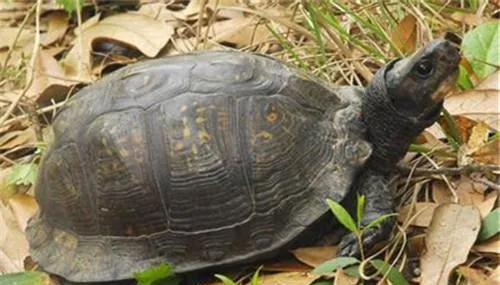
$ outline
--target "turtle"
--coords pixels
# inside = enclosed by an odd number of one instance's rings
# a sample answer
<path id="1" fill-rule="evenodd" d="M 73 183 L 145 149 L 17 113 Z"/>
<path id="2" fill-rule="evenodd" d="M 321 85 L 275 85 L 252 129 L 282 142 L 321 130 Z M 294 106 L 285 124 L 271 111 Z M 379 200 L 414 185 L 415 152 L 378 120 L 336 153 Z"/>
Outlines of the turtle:
<path id="1" fill-rule="evenodd" d="M 138 271 L 167 262 L 180 274 L 257 261 L 283 252 L 317 222 L 330 214 L 326 199 L 342 202 L 355 192 L 366 197 L 365 213 L 362 223 L 366 224 L 394 210 L 388 180 L 414 138 L 438 119 L 444 100 L 444 93 L 456 78 L 460 56 L 458 49 L 446 40 L 435 39 L 407 58 L 395 58 L 378 69 L 366 87 L 333 85 L 301 69 L 267 55 L 229 50 L 195 52 L 145 61 L 127 66 L 78 91 L 57 114 L 53 122 L 54 139 L 41 160 L 35 190 L 39 210 L 29 221 L 26 233 L 32 258 L 46 271 L 74 282 L 100 282 L 129 279 Z M 371 228 L 364 233 L 364 246 L 369 246 L 389 237 L 394 221 L 388 218 L 378 227 Z M 340 244 L 340 254 L 347 256 L 359 254 L 359 248 L 353 233 L 344 236 Z"/>

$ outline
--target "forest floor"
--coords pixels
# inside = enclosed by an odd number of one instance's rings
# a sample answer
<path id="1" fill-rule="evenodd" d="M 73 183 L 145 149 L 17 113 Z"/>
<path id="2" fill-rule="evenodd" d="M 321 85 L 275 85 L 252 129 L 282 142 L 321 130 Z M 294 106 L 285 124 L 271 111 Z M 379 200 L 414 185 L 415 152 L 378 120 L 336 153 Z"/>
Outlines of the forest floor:
<path id="1" fill-rule="evenodd" d="M 85 1 L 51 0 L 43 1 L 2 1 L 0 5 L 0 284 L 57 284 L 31 260 L 24 232 L 28 220 L 38 207 L 33 194 L 40 159 L 52 140 L 51 124 L 55 114 L 76 91 L 121 67 L 134 62 L 198 50 L 234 49 L 249 52 L 265 53 L 309 71 L 332 84 L 362 86 L 371 80 L 376 70 L 391 59 L 411 54 L 434 38 L 447 38 L 461 48 L 462 58 L 457 88 L 447 96 L 440 121 L 422 133 L 411 147 L 391 182 L 396 204 L 397 225 L 390 240 L 376 249 L 365 253 L 361 259 L 336 258 L 336 245 L 320 245 L 294 249 L 288 257 L 248 269 L 229 271 L 205 284 L 315 285 L 338 284 L 500 284 L 499 256 L 500 252 L 498 195 L 500 188 L 500 115 L 500 58 L 500 2 L 479 0 L 421 1 L 358 1 L 342 0 L 305 1 L 213 0 L 172 1 L 137 0 Z M 156 268 L 137 277 L 139 284 L 175 284 L 157 280 L 169 269 Z M 251 279 L 258 267 L 258 278 Z"/>

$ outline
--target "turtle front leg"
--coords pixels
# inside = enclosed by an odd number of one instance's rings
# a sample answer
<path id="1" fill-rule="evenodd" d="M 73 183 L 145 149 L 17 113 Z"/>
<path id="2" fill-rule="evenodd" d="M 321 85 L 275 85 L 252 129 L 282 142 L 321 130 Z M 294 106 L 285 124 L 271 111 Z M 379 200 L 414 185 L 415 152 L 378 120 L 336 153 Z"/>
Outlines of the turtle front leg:
<path id="1" fill-rule="evenodd" d="M 364 214 L 361 223 L 362 227 L 366 225 L 383 215 L 393 213 L 393 199 L 388 186 L 388 179 L 383 175 L 372 170 L 365 170 L 360 176 L 352 191 L 357 191 L 366 197 Z M 389 237 L 395 222 L 394 217 L 389 217 L 377 226 L 366 229 L 363 233 L 362 240 L 364 249 L 370 248 L 376 243 Z M 344 256 L 360 256 L 359 244 L 355 233 L 350 233 L 343 237 L 339 245 L 339 255 Z"/>

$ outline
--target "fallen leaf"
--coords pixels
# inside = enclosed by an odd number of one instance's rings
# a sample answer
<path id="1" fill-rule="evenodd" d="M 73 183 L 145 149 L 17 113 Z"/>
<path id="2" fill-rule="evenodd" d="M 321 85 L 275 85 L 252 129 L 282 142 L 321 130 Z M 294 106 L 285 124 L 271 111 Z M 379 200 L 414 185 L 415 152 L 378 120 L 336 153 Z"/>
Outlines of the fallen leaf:
<path id="1" fill-rule="evenodd" d="M 500 217 L 500 208 L 496 208 L 496 209 L 487 215 L 482 221 L 481 227 L 481 231 L 479 232 L 478 241 L 484 241 L 496 235 L 500 232 L 500 223 L 499 225 Z"/>
<path id="2" fill-rule="evenodd" d="M 484 201 L 480 203 L 477 207 L 480 212 L 482 218 L 484 219 L 493 209 L 496 203 L 498 196 L 498 191 L 493 191 L 489 193 L 485 197 Z"/>
<path id="3" fill-rule="evenodd" d="M 484 145 L 485 145 L 488 139 L 490 131 L 490 129 L 488 125 L 481 121 L 479 121 L 472 129 L 471 134 L 467 142 L 468 147 L 470 152 L 472 153 L 476 151 Z"/>
<path id="4" fill-rule="evenodd" d="M 309 272 L 311 271 L 311 267 L 294 259 L 289 259 L 291 260 L 284 260 L 269 264 L 265 264 L 262 270 L 264 271 L 273 272 Z"/>
<path id="5" fill-rule="evenodd" d="M 421 260 L 421 266 L 422 270 L 421 281 L 421 285 L 447 285 L 451 273 L 454 268 L 467 260 L 467 256 L 475 241 L 479 232 L 480 226 L 480 215 L 478 210 L 472 206 L 463 206 L 456 204 L 443 204 L 436 208 L 426 236 L 426 244 L 427 250 Z"/>
<path id="6" fill-rule="evenodd" d="M 0 225 L 0 232 L 4 232 L 6 233 L 5 237 L 0 245 L 0 251 L 5 255 L 4 258 L 7 257 L 10 262 L 10 266 L 17 268 L 13 271 L 21 271 L 23 268 L 23 262 L 25 257 L 29 255 L 29 248 L 28 243 L 23 233 L 19 227 L 15 217 L 11 210 L 7 207 L 0 201 L 0 215 L 3 221 Z M 0 267 L 2 267 L 1 263 Z"/>
<path id="7" fill-rule="evenodd" d="M 500 254 L 500 238 L 494 238 L 479 244 L 474 245 L 473 249 L 483 253 L 491 253 Z"/>
<path id="8" fill-rule="evenodd" d="M 431 191 L 433 201 L 438 204 L 441 204 L 453 202 L 454 197 L 452 193 L 447 184 L 442 181 L 437 180 L 432 182 L 432 193 Z"/>
<path id="9" fill-rule="evenodd" d="M 488 276 L 480 270 L 475 268 L 472 268 L 464 266 L 460 266 L 457 271 L 466 278 L 472 284 L 485 284 L 486 280 L 487 282 Z"/>
<path id="10" fill-rule="evenodd" d="M 43 17 L 48 23 L 47 33 L 41 35 L 40 39 L 41 45 L 47 46 L 52 44 L 63 38 L 68 28 L 69 20 L 68 15 L 62 10 L 55 10 L 57 11 L 52 11 L 47 15 Z"/>
<path id="11" fill-rule="evenodd" d="M 273 36 L 264 24 L 258 24 L 258 20 L 253 17 L 241 17 L 239 18 L 235 18 L 223 21 L 219 21 L 209 26 L 202 28 L 201 33 L 202 36 L 206 35 L 215 42 L 226 42 L 234 44 L 238 46 L 256 45 L 267 41 Z"/>
<path id="12" fill-rule="evenodd" d="M 487 282 L 487 284 L 500 284 L 500 266 L 497 266 L 493 272 L 489 275 Z M 481 285 L 483 285 L 482 283 Z M 486 285 L 485 283 L 484 285 Z"/>
<path id="13" fill-rule="evenodd" d="M 313 247 L 309 247 L 299 248 L 292 251 L 292 252 L 296 259 L 312 267 L 316 267 L 322 263 L 328 260 L 333 259 L 336 255 L 336 247 L 332 246 L 317 246 Z"/>
<path id="14" fill-rule="evenodd" d="M 80 32 L 74 31 L 81 39 L 77 37 L 74 41 L 73 47 L 69 52 L 64 61 L 66 73 L 75 76 L 79 76 L 88 81 L 90 75 L 82 76 L 89 73 L 91 66 L 91 52 L 93 43 L 98 40 L 105 39 L 108 41 L 116 41 L 135 48 L 148 57 L 155 57 L 159 52 L 167 43 L 174 32 L 173 28 L 169 25 L 163 22 L 141 14 L 135 13 L 124 13 L 108 17 L 94 24 L 95 16 L 89 25 Z M 85 69 L 83 73 L 78 72 L 78 61 L 82 61 L 83 65 Z M 82 42 L 82 46 L 80 49 L 80 42 Z M 82 54 L 78 55 L 81 49 Z"/>
<path id="15" fill-rule="evenodd" d="M 38 209 L 38 205 L 33 196 L 25 194 L 18 194 L 11 197 L 8 201 L 10 207 L 13 213 L 16 218 L 19 228 L 23 231 L 25 230 L 28 221 L 31 216 L 33 216 Z"/>
<path id="16" fill-rule="evenodd" d="M 417 19 L 412 14 L 408 14 L 410 15 L 405 16 L 401 22 L 397 26 L 395 30 L 392 34 L 391 38 L 394 44 L 399 50 L 403 52 L 403 54 L 407 54 L 412 52 L 416 49 L 417 29 Z"/>
<path id="17" fill-rule="evenodd" d="M 458 198 L 458 202 L 462 205 L 473 205 L 477 207 L 484 201 L 484 192 L 488 187 L 485 185 L 474 181 L 468 176 L 461 176 L 457 183 L 456 191 Z"/>
<path id="18" fill-rule="evenodd" d="M 359 278 L 353 277 L 346 275 L 342 269 L 338 269 L 335 274 L 335 276 L 334 285 L 354 285 L 358 284 Z"/>
<path id="19" fill-rule="evenodd" d="M 462 11 L 457 11 L 451 14 L 451 18 L 456 21 L 464 24 L 472 26 L 476 26 L 486 21 L 486 18 L 481 17 L 481 16 L 476 13 L 469 13 Z"/>
<path id="20" fill-rule="evenodd" d="M 462 43 L 462 52 L 470 61 L 475 71 L 482 79 L 487 77 L 496 70 L 495 66 L 500 62 L 500 33 L 498 32 L 500 28 L 500 21 L 490 21 L 479 25 L 464 35 Z"/>
<path id="21" fill-rule="evenodd" d="M 471 156 L 474 160 L 481 163 L 486 164 L 500 165 L 500 140 L 496 139 L 486 144 L 473 153 Z"/>
<path id="22" fill-rule="evenodd" d="M 500 109 L 499 105 L 500 99 L 500 88 L 498 83 L 500 80 L 500 71 L 497 71 L 472 90 L 467 90 L 463 92 L 454 94 L 446 98 L 444 102 L 444 106 L 452 115 L 461 115 L 477 121 L 483 121 L 491 127 L 497 130 L 500 130 Z"/>
<path id="23" fill-rule="evenodd" d="M 23 28 L 20 35 L 15 43 L 15 47 L 13 44 L 20 29 L 19 27 L 0 27 L 0 34 L 2 35 L 2 39 L 0 42 L 0 49 L 16 47 L 21 47 L 25 46 L 28 42 L 33 40 L 34 36 L 34 30 L 30 28 Z"/>
<path id="24" fill-rule="evenodd" d="M 36 99 L 38 103 L 46 103 L 53 99 L 58 100 L 64 99 L 68 92 L 70 87 L 76 83 L 72 79 L 67 79 L 63 69 L 59 64 L 56 59 L 49 54 L 45 50 L 40 50 L 35 62 L 33 77 L 32 82 L 28 90 L 27 95 L 28 96 Z M 28 74 L 31 74 L 31 67 L 29 67 Z"/>
<path id="25" fill-rule="evenodd" d="M 398 211 L 398 222 L 403 223 L 409 219 L 410 225 L 422 227 L 428 227 L 430 224 L 435 210 L 439 205 L 439 204 L 427 202 L 416 202 L 418 203 L 406 205 Z"/>
<path id="26" fill-rule="evenodd" d="M 321 276 L 315 275 L 310 273 L 298 272 L 286 272 L 282 273 L 264 275 L 260 276 L 258 284 L 261 285 L 309 285 Z M 251 285 L 248 282 L 247 285 Z"/>
<path id="27" fill-rule="evenodd" d="M 7 133 L 0 138 L 0 150 L 9 150 L 14 148 L 23 146 L 24 147 L 35 147 L 36 143 L 36 136 L 33 128 L 26 128 L 28 129 L 18 131 L 14 131 Z"/>
<path id="28" fill-rule="evenodd" d="M 173 12 L 174 17 L 179 19 L 184 20 L 192 19 L 197 16 L 203 7 L 205 0 L 191 0 L 184 10 L 176 11 Z M 234 0 L 207 0 L 205 6 L 214 10 L 216 5 L 221 6 L 237 6 L 238 1 Z"/>

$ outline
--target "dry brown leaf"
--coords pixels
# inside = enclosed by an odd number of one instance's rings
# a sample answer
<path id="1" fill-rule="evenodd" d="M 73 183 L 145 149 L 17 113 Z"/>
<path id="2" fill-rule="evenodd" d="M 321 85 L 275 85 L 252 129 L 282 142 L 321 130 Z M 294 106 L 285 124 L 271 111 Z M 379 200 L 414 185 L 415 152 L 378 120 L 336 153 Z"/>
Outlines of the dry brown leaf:
<path id="1" fill-rule="evenodd" d="M 456 204 L 441 204 L 435 211 L 426 236 L 426 246 L 427 250 L 421 261 L 421 266 L 422 270 L 421 281 L 421 285 L 447 285 L 451 273 L 454 268 L 467 260 L 467 256 L 477 237 L 481 223 L 479 211 L 474 206 L 463 206 Z"/>
<path id="2" fill-rule="evenodd" d="M 63 38 L 68 28 L 69 21 L 68 16 L 63 10 L 55 10 L 57 11 L 52 11 L 44 17 L 48 24 L 48 28 L 46 33 L 41 35 L 40 39 L 41 45 L 47 46 L 52 44 Z"/>
<path id="3" fill-rule="evenodd" d="M 478 25 L 487 20 L 476 13 L 469 13 L 461 11 L 457 11 L 452 14 L 451 13 L 451 18 L 456 21 L 467 25 L 474 26 Z"/>
<path id="4" fill-rule="evenodd" d="M 305 247 L 296 249 L 292 251 L 292 252 L 296 259 L 312 267 L 315 267 L 322 263 L 335 257 L 336 255 L 336 247 L 332 246 L 316 246 L 314 247 Z"/>
<path id="5" fill-rule="evenodd" d="M 17 221 L 19 227 L 23 232 L 27 225 L 29 218 L 34 215 L 38 208 L 38 204 L 32 196 L 25 194 L 17 194 L 12 196 L 8 201 L 10 207 Z"/>
<path id="6" fill-rule="evenodd" d="M 90 23 L 80 32 L 76 31 L 74 32 L 83 38 L 76 38 L 73 47 L 69 52 L 64 61 L 64 66 L 67 74 L 75 77 L 81 81 L 86 81 L 90 80 L 91 60 L 91 54 L 92 44 L 96 41 L 104 39 L 108 41 L 116 41 L 135 48 L 148 57 L 155 57 L 159 52 L 167 43 L 174 32 L 173 27 L 161 21 L 155 20 L 151 17 L 136 13 L 124 13 L 108 17 L 99 22 L 95 23 L 96 17 L 92 18 Z M 79 61 L 82 61 L 83 72 L 78 70 Z M 83 46 L 80 48 L 80 40 Z M 80 50 L 82 54 L 79 56 Z"/>
<path id="7" fill-rule="evenodd" d="M 435 203 L 440 204 L 448 203 L 453 202 L 453 195 L 447 184 L 442 181 L 433 181 L 432 184 L 432 198 Z"/>
<path id="8" fill-rule="evenodd" d="M 477 125 L 476 121 L 470 119 L 464 116 L 457 115 L 453 116 L 453 117 L 455 124 L 455 125 L 459 132 L 463 141 L 467 142 L 469 139 L 471 135 L 473 128 Z M 448 133 L 450 133 L 450 130 L 447 122 L 445 118 L 444 117 L 440 117 L 439 121 L 439 125 Z"/>
<path id="9" fill-rule="evenodd" d="M 208 37 L 214 41 L 219 42 L 228 42 L 240 46 L 245 46 L 255 44 L 260 44 L 269 40 L 272 35 L 267 28 L 267 27 L 262 24 L 256 25 L 257 21 L 255 18 L 251 17 L 246 18 L 242 17 L 238 18 L 223 21 L 219 21 L 208 27 L 202 28 L 201 35 L 204 36 L 207 32 L 208 28 Z"/>
<path id="10" fill-rule="evenodd" d="M 2 35 L 2 39 L 0 42 L 0 49 L 8 48 L 12 47 L 20 28 L 16 27 L 0 27 L 0 34 Z M 16 42 L 15 48 L 16 47 L 21 47 L 25 46 L 28 42 L 32 41 L 34 37 L 34 31 L 31 29 L 24 28 L 21 33 Z"/>
<path id="11" fill-rule="evenodd" d="M 19 131 L 12 131 L 7 133 L 0 138 L 0 150 L 9 150 L 14 148 L 23 146 L 24 147 L 35 147 L 36 143 L 36 136 L 33 128 L 29 128 Z"/>
<path id="12" fill-rule="evenodd" d="M 61 96 L 66 96 L 70 86 L 74 85 L 75 82 L 66 78 L 63 70 L 55 58 L 54 58 L 44 50 L 40 50 L 35 62 L 35 70 L 34 70 L 32 83 L 29 88 L 27 94 L 29 97 L 36 98 L 38 102 L 46 102 Z M 27 74 L 32 74 L 29 70 Z"/>
<path id="13" fill-rule="evenodd" d="M 337 269 L 335 275 L 334 285 L 354 285 L 358 284 L 359 278 L 352 277 L 345 274 L 342 269 Z"/>
<path id="14" fill-rule="evenodd" d="M 2 202 L 0 202 L 0 215 L 3 221 L 0 225 L 0 232 L 6 233 L 2 243 L 0 243 L 0 251 L 7 257 L 10 262 L 10 266 L 16 267 L 15 271 L 19 271 L 23 269 L 23 262 L 25 257 L 29 255 L 29 248 L 28 243 L 23 233 L 19 227 L 13 213 L 8 207 L 4 206 Z M 0 264 L 0 268 L 3 266 Z"/>
<path id="15" fill-rule="evenodd" d="M 497 71 L 478 85 L 475 89 L 466 91 L 447 97 L 444 103 L 445 108 L 452 114 L 456 115 L 460 114 L 474 120 L 483 121 L 490 126 L 500 131 L 500 108 L 499 104 L 500 100 L 500 88 L 498 83 L 500 80 L 500 71 Z"/>
<path id="16" fill-rule="evenodd" d="M 396 47 L 405 54 L 411 53 L 416 49 L 417 29 L 417 20 L 414 15 L 408 14 L 410 15 L 405 16 L 401 22 L 397 25 L 396 29 L 393 33 L 391 38 Z"/>
<path id="17" fill-rule="evenodd" d="M 471 134 L 467 142 L 467 146 L 468 146 L 470 152 L 472 153 L 476 151 L 484 145 L 486 144 L 490 131 L 490 129 L 488 125 L 481 121 L 479 121 L 472 129 Z"/>
<path id="18" fill-rule="evenodd" d="M 474 160 L 481 163 L 485 164 L 489 164 L 500 165 L 500 140 L 496 139 L 496 140 L 490 142 L 486 144 L 480 148 L 471 155 Z"/>
<path id="19" fill-rule="evenodd" d="M 472 268 L 464 266 L 460 266 L 457 271 L 462 275 L 470 282 L 472 282 L 469 284 L 482 284 L 486 285 L 485 281 L 486 282 L 488 278 L 488 276 L 480 270 L 475 268 Z"/>
<path id="20" fill-rule="evenodd" d="M 310 273 L 304 272 L 286 272 L 282 273 L 264 275 L 260 276 L 258 284 L 261 285 L 309 285 L 321 276 L 318 275 L 314 275 Z M 247 285 L 251 285 L 248 282 Z"/>
<path id="21" fill-rule="evenodd" d="M 474 245 L 473 249 L 479 252 L 486 253 L 491 253 L 500 254 L 500 238 L 496 237 L 498 238 L 494 238 L 487 240 L 487 241 L 480 244 Z"/>
<path id="22" fill-rule="evenodd" d="M 500 266 L 497 266 L 493 272 L 489 275 L 487 282 L 487 284 L 500 284 Z M 484 285 L 486 285 L 485 283 Z"/>
<path id="23" fill-rule="evenodd" d="M 458 196 L 458 202 L 462 205 L 473 205 L 477 207 L 483 203 L 484 199 L 484 192 L 488 187 L 482 183 L 478 183 L 474 181 L 468 176 L 462 176 L 458 182 L 456 188 L 456 192 Z"/>
<path id="24" fill-rule="evenodd" d="M 287 260 L 281 260 L 277 262 L 269 264 L 265 264 L 262 270 L 262 271 L 275 272 L 309 272 L 311 271 L 311 267 L 294 259 L 291 259 Z"/>
<path id="25" fill-rule="evenodd" d="M 410 225 L 422 227 L 427 227 L 430 225 L 433 215 L 434 211 L 439 205 L 439 204 L 427 202 L 419 202 L 414 204 L 406 205 L 398 211 L 398 221 L 402 223 L 407 220 L 409 215 L 411 216 L 410 221 Z"/>
<path id="26" fill-rule="evenodd" d="M 193 19 L 197 17 L 205 1 L 206 0 L 191 0 L 184 10 L 178 11 L 172 11 L 173 16 L 179 19 L 184 20 Z M 214 9 L 215 5 L 222 6 L 237 6 L 238 1 L 234 0 L 207 0 L 206 7 Z"/>
<path id="27" fill-rule="evenodd" d="M 494 206 L 495 206 L 498 196 L 498 191 L 493 191 L 489 193 L 488 193 L 485 198 L 483 202 L 480 203 L 477 207 L 480 212 L 481 216 L 483 219 L 492 211 Z"/>

